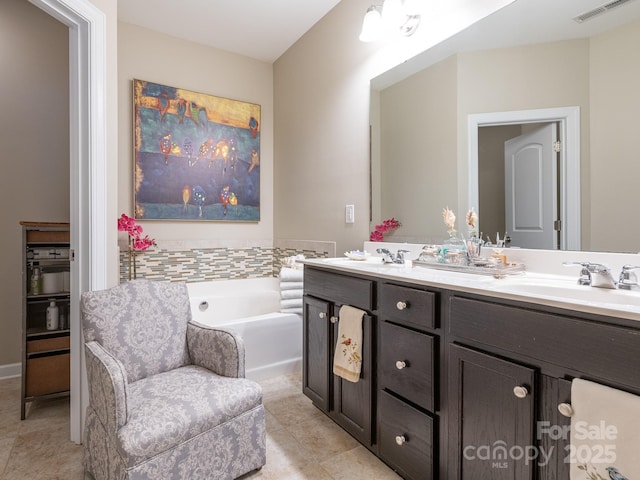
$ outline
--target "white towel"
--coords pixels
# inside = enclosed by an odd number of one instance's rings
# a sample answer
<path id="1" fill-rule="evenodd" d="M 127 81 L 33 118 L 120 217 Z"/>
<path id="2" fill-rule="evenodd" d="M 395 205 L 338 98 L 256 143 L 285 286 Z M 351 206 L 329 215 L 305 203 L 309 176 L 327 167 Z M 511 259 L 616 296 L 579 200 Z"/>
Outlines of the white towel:
<path id="1" fill-rule="evenodd" d="M 564 453 L 570 460 L 570 480 L 583 480 L 591 478 L 617 478 L 640 479 L 640 464 L 638 457 L 640 442 L 640 397 L 623 391 L 580 379 L 573 379 L 571 391 L 571 404 L 573 411 L 571 419 L 571 441 L 570 450 Z"/>
<path id="2" fill-rule="evenodd" d="M 289 289 L 287 290 L 281 290 L 280 294 L 282 299 L 302 298 L 303 294 L 303 289 Z"/>
<path id="3" fill-rule="evenodd" d="M 340 309 L 339 316 L 338 337 L 334 355 L 333 369 L 333 373 L 351 382 L 357 383 L 360 377 L 362 361 L 362 340 L 363 336 L 362 319 L 366 312 L 344 304 Z"/>
<path id="4" fill-rule="evenodd" d="M 286 267 L 282 267 L 280 273 L 280 282 L 287 282 L 285 281 L 294 282 L 299 282 L 303 281 L 303 270 L 295 269 Z"/>
<path id="5" fill-rule="evenodd" d="M 281 299 L 280 304 L 281 308 L 292 308 L 296 307 L 301 308 L 303 303 L 302 298 L 295 298 L 293 299 Z"/>
<path id="6" fill-rule="evenodd" d="M 304 286 L 304 282 L 293 282 L 283 281 L 285 282 L 280 282 L 280 288 L 281 290 L 302 289 Z"/>

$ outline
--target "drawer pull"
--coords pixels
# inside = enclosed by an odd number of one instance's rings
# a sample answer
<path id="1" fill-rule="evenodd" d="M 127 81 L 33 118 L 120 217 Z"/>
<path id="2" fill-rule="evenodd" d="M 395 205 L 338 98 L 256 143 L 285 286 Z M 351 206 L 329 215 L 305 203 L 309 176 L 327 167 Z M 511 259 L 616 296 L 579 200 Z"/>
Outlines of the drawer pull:
<path id="1" fill-rule="evenodd" d="M 399 361 L 401 360 L 397 361 L 396 361 L 395 365 L 398 370 L 401 370 L 407 367 L 407 363 L 404 361 Z"/>
<path id="2" fill-rule="evenodd" d="M 558 406 L 558 410 L 563 416 L 568 417 L 572 417 L 574 412 L 572 406 L 568 403 L 560 403 Z"/>
<path id="3" fill-rule="evenodd" d="M 405 436 L 403 435 L 399 435 L 395 437 L 396 444 L 400 446 L 402 446 L 407 440 Z"/>
<path id="4" fill-rule="evenodd" d="M 327 314 L 324 312 L 320 312 L 319 314 L 319 318 L 322 319 L 326 318 Z"/>
<path id="5" fill-rule="evenodd" d="M 330 318 L 330 322 L 333 324 L 337 323 L 338 321 L 338 317 L 334 316 L 331 316 Z"/>
<path id="6" fill-rule="evenodd" d="M 522 399 L 526 398 L 529 393 L 527 388 L 523 386 L 518 386 L 514 387 L 513 392 L 516 397 L 520 399 Z"/>
<path id="7" fill-rule="evenodd" d="M 396 308 L 401 311 L 407 309 L 408 307 L 408 303 L 405 301 L 398 301 L 396 305 Z"/>

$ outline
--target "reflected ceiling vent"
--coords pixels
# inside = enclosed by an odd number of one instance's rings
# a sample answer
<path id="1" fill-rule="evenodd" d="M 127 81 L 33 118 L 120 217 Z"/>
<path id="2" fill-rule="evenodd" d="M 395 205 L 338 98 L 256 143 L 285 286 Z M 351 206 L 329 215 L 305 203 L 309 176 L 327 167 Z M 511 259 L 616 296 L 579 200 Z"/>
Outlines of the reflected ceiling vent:
<path id="1" fill-rule="evenodd" d="M 615 8 L 623 5 L 634 0 L 614 0 L 582 14 L 572 19 L 578 23 L 581 23 L 585 21 L 607 12 Z"/>

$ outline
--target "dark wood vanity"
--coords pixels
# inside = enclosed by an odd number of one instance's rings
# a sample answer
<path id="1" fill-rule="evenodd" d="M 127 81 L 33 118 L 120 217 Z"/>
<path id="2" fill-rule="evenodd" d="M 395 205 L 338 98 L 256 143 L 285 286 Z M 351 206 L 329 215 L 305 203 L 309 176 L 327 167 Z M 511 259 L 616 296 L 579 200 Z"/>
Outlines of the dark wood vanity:
<path id="1" fill-rule="evenodd" d="M 569 439 L 540 433 L 539 425 L 568 426 L 571 419 L 560 414 L 557 405 L 571 402 L 571 379 L 581 378 L 640 395 L 640 322 L 460 291 L 306 264 L 305 268 L 303 392 L 324 412 L 405 479 L 469 479 L 560 480 L 569 478 L 569 465 L 564 461 Z M 361 380 L 353 384 L 332 374 L 339 306 L 346 304 L 365 310 Z M 493 446 L 496 442 L 553 453 L 546 459 L 478 458 L 476 446 Z"/>

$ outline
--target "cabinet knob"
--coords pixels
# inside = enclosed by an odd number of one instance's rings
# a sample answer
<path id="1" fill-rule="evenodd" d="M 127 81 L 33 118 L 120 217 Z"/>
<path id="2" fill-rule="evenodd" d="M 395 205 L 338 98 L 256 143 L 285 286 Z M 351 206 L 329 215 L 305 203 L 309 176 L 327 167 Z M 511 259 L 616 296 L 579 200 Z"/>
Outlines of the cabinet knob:
<path id="1" fill-rule="evenodd" d="M 399 435 L 395 437 L 395 442 L 396 440 L 397 445 L 402 446 L 407 440 L 405 436 L 403 435 Z"/>
<path id="2" fill-rule="evenodd" d="M 330 322 L 333 324 L 337 323 L 338 321 L 338 317 L 334 316 L 331 316 L 330 318 Z"/>
<path id="3" fill-rule="evenodd" d="M 572 406 L 568 403 L 560 403 L 558 406 L 558 410 L 563 416 L 568 417 L 572 417 L 572 416 L 574 412 Z"/>
<path id="4" fill-rule="evenodd" d="M 320 312 L 319 314 L 319 318 L 322 319 L 326 318 L 327 314 L 324 312 Z"/>
<path id="5" fill-rule="evenodd" d="M 400 370 L 404 369 L 407 365 L 405 361 L 399 361 L 401 360 L 397 361 L 396 361 L 395 365 L 398 370 Z"/>
<path id="6" fill-rule="evenodd" d="M 529 393 L 527 388 L 523 386 L 517 386 L 513 388 L 513 392 L 516 397 L 521 399 L 526 398 Z"/>
<path id="7" fill-rule="evenodd" d="M 408 303 L 405 301 L 398 301 L 396 305 L 396 308 L 401 311 L 407 309 L 408 307 Z"/>

